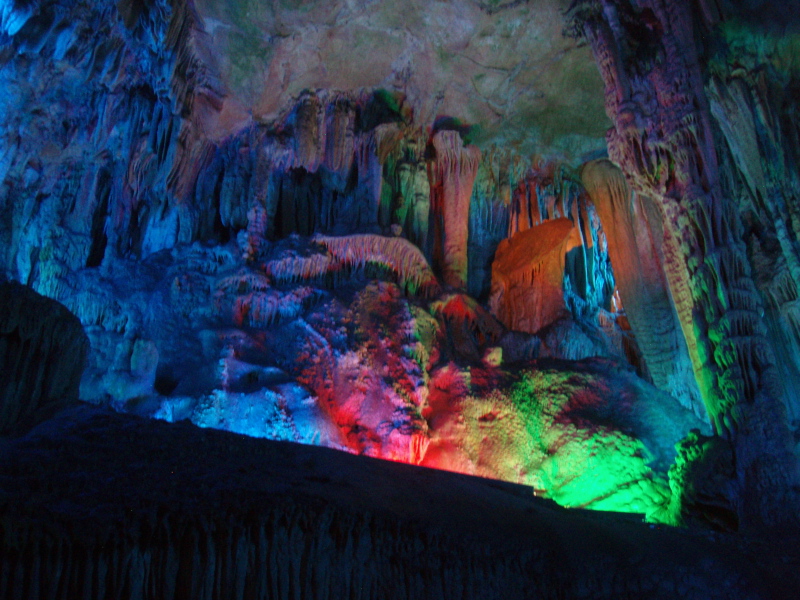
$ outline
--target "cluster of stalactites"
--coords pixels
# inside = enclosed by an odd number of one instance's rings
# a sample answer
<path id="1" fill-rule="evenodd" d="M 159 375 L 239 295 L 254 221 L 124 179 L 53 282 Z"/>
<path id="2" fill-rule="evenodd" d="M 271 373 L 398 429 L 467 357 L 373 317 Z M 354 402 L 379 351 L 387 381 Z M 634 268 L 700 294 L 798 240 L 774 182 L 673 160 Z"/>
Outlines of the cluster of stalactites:
<path id="1" fill-rule="evenodd" d="M 7 98 L 20 106 L 8 111 L 6 132 L 37 131 L 37 135 L 14 136 L 0 143 L 0 180 L 10 196 L 17 198 L 11 217 L 14 231 L 2 241 L 8 252 L 4 267 L 19 280 L 28 281 L 43 291 L 60 265 L 68 270 L 99 266 L 107 255 L 147 254 L 203 235 L 204 216 L 185 204 L 212 145 L 203 134 L 208 115 L 220 109 L 224 87 L 207 69 L 198 38 L 202 33 L 198 17 L 188 2 L 157 0 L 145 4 L 132 2 L 6 3 L 2 10 L 2 52 L 7 59 L 0 68 L 0 80 L 48 81 L 47 85 L 19 87 Z M 42 206 L 34 213 L 24 209 L 29 197 Z M 37 113 L 42 103 L 51 108 Z"/>
<path id="2" fill-rule="evenodd" d="M 439 268 L 444 283 L 458 289 L 466 288 L 468 273 L 468 262 L 467 245 L 469 233 L 469 214 L 472 189 L 480 160 L 480 151 L 474 146 L 465 146 L 459 132 L 446 130 L 437 132 L 432 138 L 432 144 L 435 151 L 435 159 L 429 163 L 429 176 L 431 184 L 431 207 L 434 218 L 434 264 Z"/>
<path id="3" fill-rule="evenodd" d="M 696 14 L 688 1 L 664 3 L 658 0 L 644 0 L 633 6 L 626 2 L 608 3 L 607 10 L 595 12 L 583 24 L 606 86 L 606 110 L 614 124 L 608 137 L 609 156 L 623 168 L 636 192 L 655 201 L 664 223 L 664 262 L 665 272 L 702 396 L 717 435 L 727 438 L 734 451 L 734 464 L 725 484 L 730 511 L 747 520 L 773 522 L 794 517 L 791 506 L 779 499 L 798 479 L 797 461 L 791 457 L 785 418 L 780 416 L 781 388 L 772 344 L 763 317 L 763 301 L 754 280 L 747 249 L 741 238 L 742 222 L 723 191 L 712 114 L 699 60 Z M 737 115 L 724 97 L 713 111 Z M 757 179 L 755 169 L 744 169 L 744 181 Z"/>
<path id="4" fill-rule="evenodd" d="M 371 265 L 378 268 L 385 268 L 395 277 L 399 286 L 409 294 L 428 296 L 436 295 L 439 291 L 439 284 L 424 256 L 417 247 L 401 237 L 388 237 L 371 234 L 356 234 L 356 235 L 336 237 L 328 236 L 315 236 L 314 241 L 326 249 L 326 253 L 316 253 L 305 256 L 288 255 L 265 262 L 264 269 L 268 276 L 281 283 L 293 283 L 318 280 L 347 271 L 360 271 Z"/>
<path id="5" fill-rule="evenodd" d="M 797 241 L 800 236 L 800 170 L 795 159 L 800 153 L 800 143 L 792 115 L 798 110 L 798 100 L 788 101 L 783 86 L 767 78 L 768 69 L 757 68 L 752 70 L 737 69 L 724 84 L 720 76 L 713 77 L 706 86 L 711 113 L 727 145 L 727 154 L 722 146 L 721 176 L 724 186 L 737 203 L 744 222 L 745 239 L 756 286 L 764 301 L 765 319 L 770 337 L 776 341 L 777 364 L 790 415 L 794 420 L 800 416 L 800 403 L 797 399 L 800 383 L 800 311 L 797 300 L 800 296 L 800 254 L 797 249 Z M 786 87 L 796 85 L 796 77 Z"/>
<path id="6" fill-rule="evenodd" d="M 596 210 L 575 171 L 562 163 L 539 161 L 530 168 L 514 189 L 509 207 L 508 238 L 551 220 L 565 218 L 571 221 L 575 229 L 573 236 L 575 241 L 574 249 L 570 247 L 565 274 L 570 280 L 570 287 L 576 296 L 573 300 L 585 307 L 596 307 L 609 308 L 614 290 L 614 281 L 608 258 L 608 245 L 605 234 Z"/>
<path id="7" fill-rule="evenodd" d="M 464 144 L 458 131 L 437 131 L 430 137 L 411 122 L 400 100 L 393 102 L 382 92 L 347 93 L 318 91 L 304 93 L 281 120 L 270 128 L 253 126 L 221 147 L 198 181 L 198 203 L 210 194 L 216 195 L 221 227 L 230 230 L 248 230 L 247 254 L 253 255 L 254 232 L 260 232 L 267 237 L 281 238 L 296 232 L 301 235 L 375 233 L 405 237 L 433 259 L 434 266 L 448 285 L 459 288 L 466 287 L 470 205 L 473 184 L 480 164 L 480 154 L 476 147 Z M 256 228 L 250 226 L 250 215 L 260 218 Z"/>
<path id="8" fill-rule="evenodd" d="M 372 122 L 370 113 L 377 94 L 366 92 L 355 93 L 318 91 L 302 93 L 290 113 L 283 118 L 281 127 L 291 132 L 291 163 L 276 166 L 302 168 L 312 173 L 322 167 L 331 172 L 347 177 L 355 161 L 360 169 L 369 168 L 369 161 L 372 156 L 382 165 L 404 135 L 403 117 L 400 112 L 385 114 L 375 118 L 386 122 Z"/>
<path id="9" fill-rule="evenodd" d="M 428 242 L 429 186 L 424 153 L 427 139 L 420 128 L 414 126 L 401 101 L 383 92 L 342 92 L 321 90 L 303 93 L 284 115 L 269 125 L 251 125 L 220 145 L 198 177 L 195 194 L 195 205 L 207 205 L 210 213 L 219 212 L 218 235 L 225 237 L 238 230 L 250 229 L 249 215 L 255 205 L 259 205 L 258 217 L 265 218 L 264 236 L 280 239 L 294 233 L 301 235 L 371 233 L 402 235 L 423 249 Z"/>

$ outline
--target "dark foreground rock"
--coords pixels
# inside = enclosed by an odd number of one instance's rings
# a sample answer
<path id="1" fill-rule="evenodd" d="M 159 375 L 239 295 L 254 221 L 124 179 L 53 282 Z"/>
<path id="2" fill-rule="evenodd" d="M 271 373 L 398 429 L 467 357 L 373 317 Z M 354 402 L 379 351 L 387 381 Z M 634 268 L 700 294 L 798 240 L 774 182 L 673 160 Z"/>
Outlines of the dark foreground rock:
<path id="1" fill-rule="evenodd" d="M 21 437 L 0 439 L 0 597 L 9 598 L 565 598 L 796 598 L 800 557 L 792 532 L 728 535 L 647 525 L 637 516 L 567 510 L 533 496 L 526 487 L 352 455 L 324 448 L 249 438 L 181 423 L 161 423 L 82 405 L 66 409 Z"/>
<path id="2" fill-rule="evenodd" d="M 62 305 L 17 282 L 0 283 L 0 435 L 33 423 L 42 418 L 48 408 L 65 400 L 76 399 L 89 345 L 88 339 L 79 320 Z"/>

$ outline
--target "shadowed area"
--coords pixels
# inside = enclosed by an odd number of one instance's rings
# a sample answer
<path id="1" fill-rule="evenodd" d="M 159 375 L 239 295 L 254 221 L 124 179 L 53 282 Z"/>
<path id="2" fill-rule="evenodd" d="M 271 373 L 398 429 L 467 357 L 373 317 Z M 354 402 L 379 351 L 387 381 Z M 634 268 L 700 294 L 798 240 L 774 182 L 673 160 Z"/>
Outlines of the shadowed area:
<path id="1" fill-rule="evenodd" d="M 256 597 L 383 598 L 616 598 L 630 596 L 665 598 L 793 597 L 800 560 L 790 532 L 773 533 L 768 545 L 757 538 L 664 528 L 642 523 L 640 516 L 568 511 L 532 495 L 527 487 L 350 455 L 322 448 L 248 438 L 180 423 L 160 423 L 82 405 L 62 412 L 20 438 L 0 440 L 0 482 L 7 482 L 0 497 L 4 571 L 0 591 L 5 597 L 132 597 L 251 598 Z"/>

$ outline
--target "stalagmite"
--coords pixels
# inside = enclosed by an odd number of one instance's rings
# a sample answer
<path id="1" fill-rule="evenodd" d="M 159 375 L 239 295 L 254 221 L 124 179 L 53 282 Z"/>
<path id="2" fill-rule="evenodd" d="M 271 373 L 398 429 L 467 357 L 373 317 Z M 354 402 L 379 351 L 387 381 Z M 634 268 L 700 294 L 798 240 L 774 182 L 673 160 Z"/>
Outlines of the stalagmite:
<path id="1" fill-rule="evenodd" d="M 434 219 L 434 231 L 435 239 L 433 251 L 434 263 L 441 272 L 444 283 L 453 287 L 462 289 L 466 286 L 468 269 L 467 248 L 469 228 L 469 211 L 472 189 L 480 157 L 480 151 L 474 146 L 465 147 L 458 131 L 439 131 L 433 137 L 432 141 L 436 155 L 429 168 L 429 177 L 431 181 L 431 206 Z"/>

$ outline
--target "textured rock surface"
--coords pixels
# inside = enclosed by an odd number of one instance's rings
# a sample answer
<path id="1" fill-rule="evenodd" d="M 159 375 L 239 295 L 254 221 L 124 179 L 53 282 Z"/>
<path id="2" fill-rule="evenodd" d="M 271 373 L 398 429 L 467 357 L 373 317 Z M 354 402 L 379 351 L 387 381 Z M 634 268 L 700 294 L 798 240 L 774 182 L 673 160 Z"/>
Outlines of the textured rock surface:
<path id="1" fill-rule="evenodd" d="M 47 412 L 67 401 L 77 400 L 80 381 L 89 347 L 87 338 L 78 319 L 63 306 L 17 283 L 0 283 L 0 383 L 0 434 L 6 434 L 23 427 L 30 427 L 47 416 Z"/>
<path id="2" fill-rule="evenodd" d="M 557 1 L 531 3 L 462 1 L 452 3 L 409 0 L 399 12 L 395 3 L 385 0 L 371 0 L 362 4 L 343 0 L 264 4 L 255 1 L 199 0 L 196 7 L 204 19 L 225 82 L 243 99 L 257 121 L 269 122 L 279 115 L 289 101 L 307 89 L 341 89 L 381 88 L 402 93 L 424 123 L 432 123 L 439 115 L 448 115 L 481 125 L 480 137 L 523 147 L 523 154 L 540 150 L 543 145 L 558 146 L 577 155 L 594 147 L 609 124 L 597 100 L 603 89 L 587 48 L 561 36 L 561 12 L 569 3 Z"/>
<path id="3" fill-rule="evenodd" d="M 64 280 L 63 299 L 87 325 L 93 349 L 81 387 L 81 397 L 92 402 L 173 422 L 188 419 L 195 424 L 261 437 L 322 445 L 364 455 L 535 484 L 539 494 L 570 504 L 658 514 L 669 502 L 666 472 L 680 433 L 703 424 L 676 403 L 637 378 L 624 363 L 622 348 L 614 349 L 611 336 L 566 318 L 584 337 L 569 329 L 569 346 L 508 329 L 465 293 L 443 292 L 421 253 L 405 239 L 368 234 L 345 237 L 290 238 L 278 243 L 261 242 L 258 256 L 243 258 L 238 247 L 194 245 L 157 253 L 143 261 L 121 263 L 103 276 L 91 268 L 72 284 Z M 551 357 L 577 359 L 600 355 L 612 357 L 584 376 L 567 362 L 559 366 L 574 384 L 517 388 L 519 373 L 531 378 L 531 361 L 541 352 Z M 584 423 L 573 425 L 561 418 L 567 399 L 579 396 L 581 386 L 597 388 Z M 566 481 L 605 469 L 606 490 L 561 491 Z M 476 411 L 485 405 L 509 415 L 487 430 Z M 609 419 L 607 412 L 626 396 L 642 428 L 631 428 L 628 410 L 620 404 L 622 419 Z M 541 224 L 573 230 L 572 223 L 564 219 Z M 662 411 L 645 409 L 650 398 L 659 398 Z M 468 426 L 441 425 L 469 415 Z M 647 432 L 671 423 L 656 440 Z M 564 437 L 564 443 L 543 441 L 547 436 Z M 588 424 L 595 418 L 605 423 L 598 429 Z M 503 446 L 502 453 L 489 450 L 495 442 Z M 578 461 L 579 446 L 589 453 Z M 563 257 L 555 274 L 563 275 Z M 524 463 L 524 473 L 511 467 Z M 123 272 L 137 275 L 124 281 Z M 563 289 L 558 297 L 563 310 Z"/>
<path id="4" fill-rule="evenodd" d="M 656 387 L 672 394 L 699 416 L 705 412 L 692 370 L 688 353 L 672 303 L 662 265 L 660 247 L 663 234 L 660 218 L 650 201 L 640 196 L 632 196 L 621 170 L 607 160 L 589 162 L 581 169 L 581 178 L 597 210 L 609 243 L 609 255 L 614 269 L 615 281 L 649 375 Z"/>
<path id="5" fill-rule="evenodd" d="M 570 220 L 564 218 L 554 220 L 519 233 L 499 245 L 492 268 L 492 289 L 490 305 L 495 315 L 510 329 L 533 333 L 568 314 L 563 286 L 564 273 L 567 253 L 577 247 L 577 231 Z"/>
<path id="6" fill-rule="evenodd" d="M 481 154 L 475 146 L 465 147 L 458 131 L 439 131 L 432 137 L 432 144 L 436 154 L 430 170 L 432 215 L 434 219 L 434 259 L 439 265 L 444 283 L 456 288 L 465 288 L 467 283 L 468 270 L 468 256 L 467 251 L 469 226 L 470 200 Z"/>
<path id="7" fill-rule="evenodd" d="M 553 499 L 563 506 L 644 513 L 656 521 L 670 500 L 666 472 L 675 457 L 674 445 L 689 427 L 702 427 L 702 421 L 690 419 L 676 400 L 652 388 L 629 371 L 617 369 L 611 361 L 597 359 L 579 362 L 541 361 L 512 374 L 489 363 L 461 370 L 451 363 L 431 373 L 428 416 L 430 442 L 421 464 L 531 485 L 537 493 Z"/>

